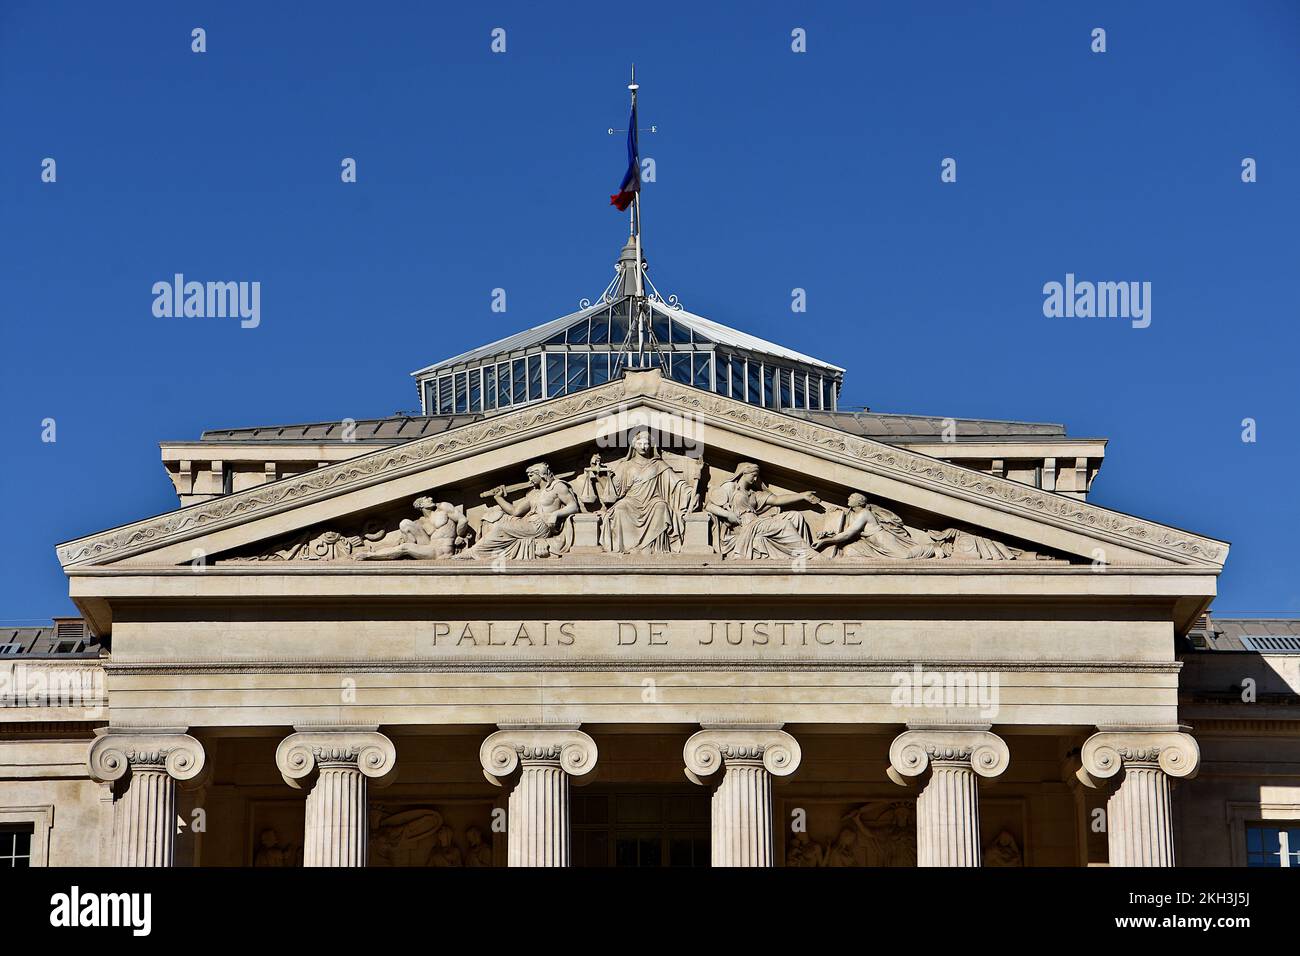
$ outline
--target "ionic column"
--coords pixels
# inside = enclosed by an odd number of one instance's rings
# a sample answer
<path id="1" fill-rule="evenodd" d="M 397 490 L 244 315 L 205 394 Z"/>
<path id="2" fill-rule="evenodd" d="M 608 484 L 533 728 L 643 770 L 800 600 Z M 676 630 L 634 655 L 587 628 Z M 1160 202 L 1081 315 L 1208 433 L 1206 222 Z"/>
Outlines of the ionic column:
<path id="1" fill-rule="evenodd" d="M 1199 765 L 1199 749 L 1194 738 L 1175 729 L 1103 729 L 1088 738 L 1081 750 L 1078 777 L 1086 785 L 1101 789 L 1113 777 L 1118 784 L 1108 799 L 1106 824 L 1110 866 L 1171 867 L 1175 865 L 1170 791 L 1173 779 L 1193 777 Z"/>
<path id="2" fill-rule="evenodd" d="M 800 765 L 801 751 L 797 741 L 777 725 L 759 727 L 708 727 L 690 737 L 684 748 L 685 775 L 697 784 L 714 786 L 712 804 L 711 864 L 715 867 L 770 867 L 774 865 L 774 835 L 772 811 L 772 777 L 792 774 Z"/>
<path id="3" fill-rule="evenodd" d="M 176 833 L 176 782 L 195 779 L 204 769 L 205 755 L 200 743 L 180 728 L 137 732 L 111 729 L 92 743 L 88 757 L 89 774 L 93 779 L 114 784 L 113 828 L 111 865 L 122 867 L 169 867 L 173 865 Z"/>
<path id="4" fill-rule="evenodd" d="M 510 786 L 507 813 L 507 860 L 510 867 L 564 867 L 570 865 L 571 849 L 570 812 L 570 777 L 580 778 L 594 770 L 598 754 L 595 742 L 575 725 L 558 727 L 506 726 L 486 738 L 480 749 L 480 758 L 487 780 L 499 786 Z"/>
<path id="5" fill-rule="evenodd" d="M 978 778 L 999 776 L 1009 764 L 1009 751 L 1004 741 L 986 728 L 914 727 L 910 728 L 894 740 L 890 748 L 887 775 L 896 783 L 905 786 L 929 772 L 929 778 L 917 800 L 917 837 L 918 865 L 924 867 L 976 867 L 981 865 Z"/>
<path id="6" fill-rule="evenodd" d="M 395 771 L 395 747 L 390 739 L 371 728 L 299 730 L 282 741 L 276 752 L 276 764 L 287 784 L 308 791 L 305 812 L 304 867 L 361 867 L 367 864 L 368 836 L 367 792 L 369 780 L 379 787 L 391 782 Z"/>

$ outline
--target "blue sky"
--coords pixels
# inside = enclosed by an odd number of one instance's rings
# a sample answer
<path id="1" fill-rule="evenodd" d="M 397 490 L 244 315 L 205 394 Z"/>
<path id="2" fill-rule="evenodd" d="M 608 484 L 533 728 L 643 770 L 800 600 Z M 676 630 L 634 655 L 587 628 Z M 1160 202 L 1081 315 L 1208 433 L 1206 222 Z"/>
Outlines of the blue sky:
<path id="1" fill-rule="evenodd" d="M 658 168 L 643 196 L 645 245 L 656 284 L 697 312 L 847 367 L 844 401 L 881 411 L 1063 422 L 1073 435 L 1111 439 L 1092 501 L 1233 542 L 1215 610 L 1300 611 L 1297 406 L 1300 4 L 1014 3 L 474 4 L 55 3 L 10 0 L 0 10 L 0 299 L 4 312 L 2 495 L 8 507 L 0 580 L 0 621 L 26 621 L 72 612 L 54 543 L 175 507 L 156 442 L 197 436 L 205 428 L 381 416 L 419 407 L 408 371 L 570 310 L 604 288 L 627 225 L 606 203 L 623 173 L 624 143 L 606 129 L 625 125 L 627 64 L 637 62 L 645 154 Z M 153 317 L 151 286 L 179 271 L 192 278 L 261 281 L 262 325 Z M 1071 273 L 1093 280 L 1152 282 L 1152 322 L 1043 317 L 1042 285 Z M 341 158 L 357 159 L 358 183 L 340 183 Z M 794 287 L 807 289 L 807 314 L 790 313 Z M 957 159 L 957 183 L 939 182 L 944 157 Z M 207 30 L 207 53 L 190 52 L 193 27 Z M 1257 160 L 1258 182 L 1241 182 L 1242 158 Z M 57 160 L 57 183 L 40 182 L 43 158 Z M 1090 52 L 1092 28 L 1106 29 L 1106 53 Z M 807 30 L 807 53 L 791 52 L 791 30 Z M 507 289 L 507 313 L 489 309 L 495 287 Z M 489 50 L 494 27 L 506 29 L 506 53 Z M 57 442 L 41 442 L 42 419 L 57 421 Z M 1241 441 L 1245 417 L 1257 421 L 1257 442 Z"/>

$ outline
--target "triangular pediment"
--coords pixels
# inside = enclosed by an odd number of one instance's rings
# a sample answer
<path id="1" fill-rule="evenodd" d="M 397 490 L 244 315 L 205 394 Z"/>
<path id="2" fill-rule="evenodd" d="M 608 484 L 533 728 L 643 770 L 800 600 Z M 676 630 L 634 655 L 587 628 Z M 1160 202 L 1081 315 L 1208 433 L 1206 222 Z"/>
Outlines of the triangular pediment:
<path id="1" fill-rule="evenodd" d="M 417 561 L 558 558 L 538 565 L 541 570 L 575 559 L 620 561 L 629 550 L 641 564 L 699 559 L 732 561 L 786 559 L 797 537 L 823 546 L 808 551 L 814 561 L 913 563 L 940 568 L 977 564 L 1014 571 L 1070 564 L 1219 569 L 1227 554 L 1227 544 L 663 379 L 658 372 L 631 372 L 606 385 L 495 415 L 490 418 L 60 545 L 57 553 L 65 569 L 116 565 L 251 564 L 292 561 Z M 532 495 L 525 468 L 544 460 L 558 480 L 556 494 L 578 498 L 577 511 L 529 544 L 527 529 L 488 492 L 502 485 L 507 507 Z M 648 426 L 660 465 L 628 465 L 627 435 Z M 758 466 L 757 480 L 737 481 L 741 462 Z M 611 518 L 612 508 L 629 493 L 644 495 Z M 489 536 L 500 545 L 512 533 L 522 545 L 480 546 Z M 611 543 L 609 522 L 623 522 Z M 655 488 L 631 490 L 644 477 Z M 809 491 L 819 500 L 791 499 Z"/>

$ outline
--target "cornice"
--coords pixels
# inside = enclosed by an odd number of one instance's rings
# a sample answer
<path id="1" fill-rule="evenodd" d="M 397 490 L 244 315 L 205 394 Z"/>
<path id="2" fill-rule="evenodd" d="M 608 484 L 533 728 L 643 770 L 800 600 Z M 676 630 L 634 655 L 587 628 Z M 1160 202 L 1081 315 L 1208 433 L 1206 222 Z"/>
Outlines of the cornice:
<path id="1" fill-rule="evenodd" d="M 545 671 L 591 671 L 595 672 L 690 671 L 729 674 L 739 672 L 768 671 L 867 672 L 892 673 L 921 666 L 931 670 L 962 671 L 1179 674 L 1182 664 L 1176 661 L 997 661 L 919 659 L 854 661 L 810 658 L 709 660 L 705 659 L 530 659 L 440 658 L 425 657 L 366 660 L 314 659 L 187 660 L 116 662 L 105 666 L 114 676 L 316 673 L 507 673 Z"/>
<path id="2" fill-rule="evenodd" d="M 355 457 L 295 476 L 61 544 L 56 551 L 64 568 L 123 559 L 167 544 L 406 475 L 583 420 L 637 397 L 676 413 L 687 411 L 768 441 L 775 439 L 825 457 L 848 457 L 854 465 L 892 479 L 935 490 L 1094 537 L 1102 537 L 1185 564 L 1220 567 L 1227 553 L 1227 544 L 923 455 L 663 379 L 656 373 L 630 373 L 611 383 Z"/>
<path id="3" fill-rule="evenodd" d="M 1074 530 L 1107 534 L 1129 545 L 1160 550 L 1176 560 L 1205 562 L 1222 566 L 1228 544 L 1093 505 L 900 448 L 684 386 L 671 380 L 662 383 L 655 397 L 734 424 L 750 426 L 763 436 L 779 436 L 789 441 L 853 457 L 859 463 L 872 463 L 881 474 L 913 484 L 927 482 L 980 503 L 996 502 Z"/>
<path id="4" fill-rule="evenodd" d="M 343 492 L 354 490 L 487 449 L 506 440 L 519 440 L 530 432 L 619 403 L 625 396 L 625 378 L 572 396 L 557 399 L 346 460 L 294 476 L 58 545 L 57 556 L 64 567 L 95 561 L 118 560 L 200 532 L 214 531 L 253 517 L 263 517 Z"/>

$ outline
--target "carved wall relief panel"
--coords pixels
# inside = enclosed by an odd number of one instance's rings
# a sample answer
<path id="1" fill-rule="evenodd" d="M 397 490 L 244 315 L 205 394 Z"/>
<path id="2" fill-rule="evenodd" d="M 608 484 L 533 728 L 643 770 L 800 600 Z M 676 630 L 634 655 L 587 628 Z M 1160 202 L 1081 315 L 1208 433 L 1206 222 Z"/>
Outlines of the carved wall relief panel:
<path id="1" fill-rule="evenodd" d="M 375 804 L 370 807 L 369 866 L 490 867 L 496 865 L 496 853 L 491 825 L 493 805 L 487 801 L 445 801 L 435 805 L 413 805 Z"/>
<path id="2" fill-rule="evenodd" d="M 301 800 L 277 800 L 273 801 L 251 801 L 248 806 L 248 863 L 256 867 L 299 867 L 303 865 L 304 821 L 303 804 Z"/>
<path id="3" fill-rule="evenodd" d="M 784 865 L 794 867 L 913 867 L 917 866 L 916 799 L 855 801 L 833 798 L 800 798 L 792 796 L 784 800 Z M 981 833 L 984 866 L 1025 866 L 1024 835 L 1027 831 L 1024 802 L 1016 799 L 984 800 L 981 805 Z"/>
<path id="4" fill-rule="evenodd" d="M 833 867 L 915 867 L 917 861 L 915 800 L 891 801 L 883 800 L 852 804 L 829 801 L 800 801 L 792 799 L 787 801 L 787 808 L 802 807 L 806 812 L 807 830 L 787 832 L 785 836 L 785 865 L 800 867 L 828 866 Z M 786 819 L 793 820 L 791 813 L 787 812 Z"/>

